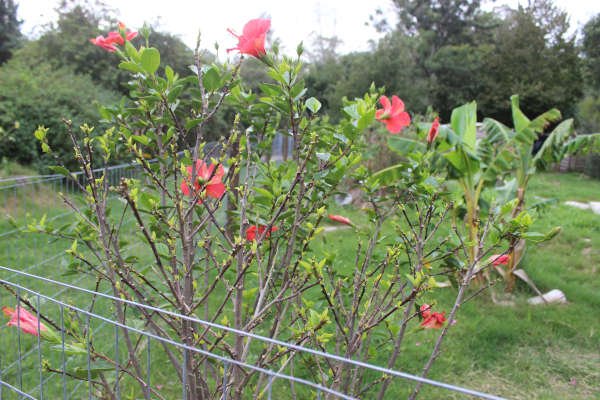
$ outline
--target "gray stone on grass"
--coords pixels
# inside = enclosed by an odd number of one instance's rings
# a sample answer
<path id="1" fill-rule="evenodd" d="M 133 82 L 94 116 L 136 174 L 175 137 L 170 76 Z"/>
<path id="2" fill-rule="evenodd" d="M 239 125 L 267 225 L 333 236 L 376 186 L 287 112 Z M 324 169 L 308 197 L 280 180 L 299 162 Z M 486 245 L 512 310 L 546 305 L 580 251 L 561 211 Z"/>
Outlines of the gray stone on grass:
<path id="1" fill-rule="evenodd" d="M 568 302 L 565 295 L 560 289 L 554 289 L 540 296 L 533 297 L 528 299 L 528 303 L 533 305 L 554 304 L 564 304 Z"/>
<path id="2" fill-rule="evenodd" d="M 566 205 L 574 207 L 585 210 L 586 209 L 590 209 L 590 205 L 589 204 L 576 201 L 566 201 L 565 203 Z"/>

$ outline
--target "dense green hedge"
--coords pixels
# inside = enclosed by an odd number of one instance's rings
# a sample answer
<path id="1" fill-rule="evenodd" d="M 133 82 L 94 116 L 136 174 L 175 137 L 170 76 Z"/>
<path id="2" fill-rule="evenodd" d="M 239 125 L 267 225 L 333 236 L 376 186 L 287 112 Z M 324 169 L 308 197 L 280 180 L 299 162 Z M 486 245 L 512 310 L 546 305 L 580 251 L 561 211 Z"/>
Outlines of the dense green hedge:
<path id="1" fill-rule="evenodd" d="M 30 66 L 26 59 L 18 54 L 0 68 L 0 141 L 0 159 L 4 158 L 26 164 L 34 164 L 42 171 L 47 164 L 56 164 L 49 156 L 41 153 L 39 145 L 33 135 L 34 130 L 41 124 L 50 129 L 48 137 L 55 156 L 59 157 L 68 166 L 73 167 L 72 145 L 66 131 L 63 118 L 72 119 L 74 128 L 85 122 L 96 126 L 99 117 L 96 103 L 110 104 L 119 98 L 116 94 L 94 83 L 88 76 L 76 74 L 66 68 L 53 69 L 47 62 Z"/>

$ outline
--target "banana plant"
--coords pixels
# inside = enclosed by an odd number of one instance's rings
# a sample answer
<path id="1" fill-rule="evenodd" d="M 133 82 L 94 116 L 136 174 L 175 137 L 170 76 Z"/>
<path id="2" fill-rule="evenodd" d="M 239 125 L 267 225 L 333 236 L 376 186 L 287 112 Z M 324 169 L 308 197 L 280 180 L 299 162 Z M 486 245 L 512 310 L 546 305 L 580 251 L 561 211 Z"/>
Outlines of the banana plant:
<path id="1" fill-rule="evenodd" d="M 478 248 L 480 209 L 482 191 L 487 187 L 494 186 L 498 180 L 503 180 L 509 172 L 509 168 L 514 159 L 514 154 L 511 150 L 509 136 L 503 131 L 495 135 L 490 135 L 479 140 L 477 138 L 477 109 L 475 101 L 453 109 L 450 124 L 441 127 L 440 136 L 446 139 L 440 142 L 437 150 L 447 161 L 449 165 L 449 178 L 453 178 L 460 189 L 464 203 L 465 213 L 464 219 L 467 232 L 469 256 L 470 263 L 475 263 L 479 259 Z"/>
<path id="2" fill-rule="evenodd" d="M 531 178 L 536 172 L 544 170 L 550 165 L 559 162 L 567 156 L 592 149 L 595 143 L 600 143 L 600 134 L 582 135 L 576 136 L 572 119 L 567 119 L 556 126 L 549 134 L 540 149 L 534 154 L 533 147 L 535 142 L 548 126 L 560 120 L 562 115 L 558 109 L 551 109 L 533 119 L 529 119 L 522 111 L 519 106 L 519 98 L 516 94 L 511 99 L 512 116 L 514 128 L 512 129 L 493 119 L 487 117 L 483 122 L 488 144 L 501 141 L 513 155 L 514 164 L 511 168 L 514 172 L 514 178 L 504 186 L 514 188 L 510 194 L 516 201 L 512 214 L 513 219 L 525 209 L 525 196 L 528 184 Z M 515 279 L 515 271 L 521 260 L 525 250 L 525 243 L 523 239 L 512 239 L 509 247 L 511 251 L 505 276 L 506 282 L 505 291 L 510 292 L 514 289 Z"/>

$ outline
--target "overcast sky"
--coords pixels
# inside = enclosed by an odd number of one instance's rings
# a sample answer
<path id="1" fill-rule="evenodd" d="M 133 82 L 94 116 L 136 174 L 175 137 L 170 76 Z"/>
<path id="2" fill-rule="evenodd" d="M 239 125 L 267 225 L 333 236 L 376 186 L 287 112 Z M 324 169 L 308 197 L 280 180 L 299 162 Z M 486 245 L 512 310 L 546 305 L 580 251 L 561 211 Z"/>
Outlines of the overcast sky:
<path id="1" fill-rule="evenodd" d="M 245 22 L 250 19 L 260 17 L 271 17 L 273 36 L 281 38 L 284 50 L 292 51 L 300 41 L 304 41 L 306 47 L 310 47 L 315 35 L 338 36 L 343 42 L 338 50 L 345 52 L 368 49 L 370 39 L 377 39 L 377 32 L 367 24 L 369 15 L 378 7 L 390 11 L 390 0 L 305 0 L 298 2 L 279 0 L 124 0 L 103 0 L 110 6 L 116 9 L 118 18 L 133 28 L 139 28 L 144 21 L 159 22 L 161 29 L 179 35 L 188 46 L 194 48 L 198 29 L 202 31 L 203 47 L 212 49 L 214 42 L 218 41 L 221 49 L 233 47 L 238 43 L 225 29 L 230 28 L 240 33 Z M 29 36 L 35 36 L 40 30 L 40 26 L 57 18 L 54 9 L 59 0 L 15 0 L 19 5 L 19 18 L 23 20 L 22 31 Z M 600 12 L 600 0 L 555 0 L 556 4 L 570 13 L 572 25 L 575 29 Z M 519 0 L 499 0 L 494 3 L 487 1 L 486 9 L 494 5 L 507 4 L 515 8 Z"/>

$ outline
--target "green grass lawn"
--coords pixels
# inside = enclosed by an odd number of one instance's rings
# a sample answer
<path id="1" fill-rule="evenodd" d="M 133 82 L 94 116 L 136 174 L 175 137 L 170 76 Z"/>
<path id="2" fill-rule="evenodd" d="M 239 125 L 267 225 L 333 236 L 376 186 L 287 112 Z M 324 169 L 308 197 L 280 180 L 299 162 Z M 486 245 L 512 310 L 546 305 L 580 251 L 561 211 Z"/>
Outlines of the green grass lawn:
<path id="1" fill-rule="evenodd" d="M 549 207 L 536 223 L 536 230 L 544 231 L 558 225 L 562 226 L 562 232 L 550 242 L 529 246 L 522 266 L 543 292 L 553 289 L 562 289 L 569 301 L 567 305 L 529 306 L 525 300 L 535 294 L 525 285 L 517 286 L 515 306 L 500 306 L 492 302 L 489 295 L 485 293 L 465 304 L 458 315 L 457 322 L 444 343 L 442 354 L 430 373 L 431 378 L 515 399 L 600 399 L 600 282 L 598 269 L 600 265 L 600 216 L 589 211 L 568 207 L 563 204 L 565 200 L 600 201 L 600 182 L 572 174 L 543 174 L 535 177 L 528 196 L 553 197 L 560 201 Z M 29 266 L 68 247 L 69 243 L 23 233 L 11 240 L 0 240 L 0 265 Z M 418 374 L 429 354 L 437 332 L 419 331 L 408 336 L 395 369 Z M 351 229 L 343 229 L 324 234 L 313 250 L 318 253 L 327 249 L 337 249 L 342 262 L 352 263 L 355 232 Z M 75 275 L 63 276 L 67 262 L 66 256 L 34 268 L 31 272 L 63 281 L 77 281 L 82 287 L 92 288 L 95 281 Z M 3 326 L 0 330 L 0 349 L 11 349 L 3 354 L 2 366 L 6 366 L 7 354 L 14 352 L 15 332 Z M 35 368 L 38 354 L 34 351 L 24 365 L 24 379 L 30 381 L 28 387 L 35 387 L 40 373 Z M 425 387 L 422 392 L 422 399 L 456 399 L 465 397 L 443 390 Z M 66 210 L 59 202 L 51 202 L 40 208 L 31 203 L 31 214 L 48 213 L 56 216 Z M 449 310 L 456 289 L 447 288 L 438 290 L 438 308 Z M 405 398 L 412 388 L 410 383 L 397 382 L 387 398 Z M 89 305 L 89 297 L 66 291 L 60 299 L 76 304 Z M 153 380 L 170 381 L 168 367 L 153 368 Z M 106 337 L 110 346 L 114 341 L 114 328 L 104 327 L 94 334 L 99 338 Z M 358 218 L 357 212 L 349 208 L 339 208 L 339 213 L 351 216 L 359 225 L 368 223 Z M 60 393 L 60 376 L 49 379 L 46 390 L 55 387 L 53 394 Z M 169 365 L 158 351 L 153 356 L 153 365 Z M 25 196 L 25 201 L 42 201 L 32 199 L 52 193 L 51 189 L 41 188 L 42 195 Z M 36 283 L 31 288 L 52 294 L 55 289 Z M 23 345 L 35 350 L 36 342 L 25 336 Z M 163 389 L 167 393 L 176 393 L 176 381 Z M 383 366 L 386 354 L 380 353 L 373 361 Z M 0 291 L 2 305 L 11 298 L 4 291 Z M 9 228 L 10 224 L 3 220 L 0 224 L 0 233 Z M 77 393 L 87 397 L 84 385 Z M 58 311 L 55 306 L 52 312 L 56 316 Z M 20 280 L 26 286 L 33 283 Z M 73 363 L 82 361 L 72 358 Z"/>

